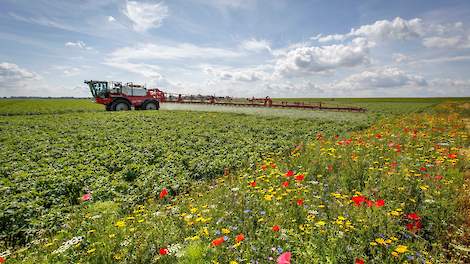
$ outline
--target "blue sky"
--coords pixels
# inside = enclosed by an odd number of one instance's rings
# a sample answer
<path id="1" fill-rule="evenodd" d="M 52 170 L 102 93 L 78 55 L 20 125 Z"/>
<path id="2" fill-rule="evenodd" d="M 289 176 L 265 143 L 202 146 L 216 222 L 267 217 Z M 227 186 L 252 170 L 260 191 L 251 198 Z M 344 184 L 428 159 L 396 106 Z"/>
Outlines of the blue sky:
<path id="1" fill-rule="evenodd" d="M 164 1 L 86 0 L 78 1 L 40 0 L 1 0 L 0 8 L 0 96 L 91 96 L 82 80 L 94 79 L 144 83 L 149 87 L 158 87 L 169 92 L 240 96 L 305 97 L 447 96 L 470 96 L 470 1 L 441 1 L 421 0 L 372 1 L 268 0 L 170 0 Z"/>

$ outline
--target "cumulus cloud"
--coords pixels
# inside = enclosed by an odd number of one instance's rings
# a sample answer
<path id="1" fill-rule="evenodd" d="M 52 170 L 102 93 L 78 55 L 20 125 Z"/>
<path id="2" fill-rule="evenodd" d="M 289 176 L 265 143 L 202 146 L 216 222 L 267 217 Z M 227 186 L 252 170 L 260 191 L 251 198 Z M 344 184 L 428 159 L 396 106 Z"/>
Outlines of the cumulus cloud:
<path id="1" fill-rule="evenodd" d="M 380 41 L 387 40 L 401 40 L 419 37 L 423 35 L 425 31 L 423 21 L 418 18 L 407 20 L 397 17 L 392 20 L 380 20 L 373 23 L 374 24 L 363 25 L 356 29 L 352 28 L 350 32 L 346 34 L 336 34 L 323 36 L 319 35 L 313 38 L 321 42 L 342 41 L 349 38 L 364 37 L 370 40 Z"/>
<path id="2" fill-rule="evenodd" d="M 342 41 L 353 38 L 362 37 L 372 41 L 406 40 L 413 39 L 421 39 L 423 46 L 430 48 L 470 48 L 470 32 L 464 27 L 462 22 L 447 24 L 439 24 L 427 23 L 419 18 L 415 18 L 408 20 L 398 17 L 392 20 L 381 20 L 377 21 L 372 24 L 363 25 L 356 29 L 352 28 L 348 34 L 335 34 L 323 36 L 321 33 L 311 38 L 321 43 L 327 42 Z"/>
<path id="3" fill-rule="evenodd" d="M 41 76 L 36 73 L 23 68 L 13 63 L 6 62 L 2 62 L 0 65 L 0 95 L 4 96 L 21 94 L 21 91 L 30 86 L 34 86 L 33 82 L 42 79 Z"/>
<path id="4" fill-rule="evenodd" d="M 134 30 L 140 32 L 142 32 L 152 28 L 157 28 L 161 26 L 162 22 L 168 15 L 168 7 L 162 2 L 154 4 L 148 3 L 144 3 L 132 1 L 129 1 L 126 3 L 126 7 L 123 13 L 132 21 Z"/>
<path id="5" fill-rule="evenodd" d="M 108 16 L 107 18 L 108 22 L 113 22 L 117 20 L 112 16 Z"/>
<path id="6" fill-rule="evenodd" d="M 241 48 L 248 51 L 258 52 L 265 51 L 271 51 L 270 42 L 269 42 L 266 40 L 260 39 L 262 40 L 253 39 L 249 39 L 251 40 L 246 40 L 241 43 Z"/>
<path id="7" fill-rule="evenodd" d="M 339 88 L 345 90 L 364 90 L 382 88 L 392 88 L 408 86 L 426 86 L 427 84 L 426 80 L 422 76 L 413 74 L 407 73 L 400 69 L 395 67 L 387 67 L 383 68 L 365 71 L 355 74 L 353 74 L 346 78 L 338 82 L 333 85 L 335 88 Z"/>
<path id="8" fill-rule="evenodd" d="M 288 77 L 323 72 L 342 67 L 353 67 L 359 65 L 364 64 L 369 62 L 369 49 L 374 44 L 363 38 L 356 38 L 348 44 L 343 44 L 323 46 L 299 47 L 289 51 L 284 55 L 280 56 L 276 63 L 275 75 Z"/>

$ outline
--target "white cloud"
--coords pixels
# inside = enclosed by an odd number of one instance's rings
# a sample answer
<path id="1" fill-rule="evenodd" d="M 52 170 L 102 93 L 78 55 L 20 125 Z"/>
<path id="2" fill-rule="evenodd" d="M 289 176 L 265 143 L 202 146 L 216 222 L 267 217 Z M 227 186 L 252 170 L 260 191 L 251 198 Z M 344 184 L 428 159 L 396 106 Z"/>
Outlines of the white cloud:
<path id="1" fill-rule="evenodd" d="M 407 55 L 400 53 L 394 53 L 393 55 L 392 53 L 392 58 L 395 63 L 401 63 L 409 61 L 410 59 Z"/>
<path id="2" fill-rule="evenodd" d="M 408 20 L 398 17 L 392 20 L 380 20 L 368 25 L 363 25 L 356 29 L 352 28 L 348 34 L 335 34 L 323 36 L 321 33 L 311 39 L 316 40 L 321 43 L 325 42 L 342 41 L 352 38 L 363 37 L 373 41 L 405 40 L 414 39 L 421 39 L 423 46 L 430 48 L 470 48 L 470 32 L 464 27 L 462 22 L 458 22 L 450 24 L 439 24 L 427 23 L 419 18 L 415 18 Z"/>
<path id="3" fill-rule="evenodd" d="M 67 47 L 73 47 L 82 49 L 91 50 L 92 48 L 88 46 L 82 41 L 78 41 L 74 42 L 66 42 L 65 45 Z"/>
<path id="4" fill-rule="evenodd" d="M 156 79 L 160 78 L 162 77 L 161 72 L 160 74 L 161 68 L 159 66 L 151 64 L 143 63 L 135 63 L 124 60 L 112 60 L 112 59 L 104 62 L 103 64 L 116 68 L 124 70 L 133 73 L 141 75 L 147 78 Z"/>
<path id="5" fill-rule="evenodd" d="M 205 73 L 215 77 L 219 80 L 225 81 L 248 82 L 254 82 L 259 81 L 266 80 L 271 76 L 267 72 L 262 69 L 262 67 L 244 68 L 233 68 L 225 67 L 207 66 L 202 69 Z"/>
<path id="6" fill-rule="evenodd" d="M 378 41 L 391 40 L 401 40 L 419 37 L 423 35 L 425 31 L 425 26 L 422 20 L 418 18 L 407 20 L 397 17 L 391 21 L 387 20 L 379 20 L 372 24 L 364 25 L 356 29 L 352 28 L 350 32 L 346 34 L 336 34 L 324 36 L 318 35 L 311 39 L 315 39 L 320 42 L 341 41 L 349 38 L 364 37 L 370 40 Z"/>
<path id="7" fill-rule="evenodd" d="M 112 16 L 108 16 L 107 18 L 108 22 L 113 22 L 117 20 Z"/>
<path id="8" fill-rule="evenodd" d="M 21 92 L 30 87 L 34 87 L 34 82 L 38 81 L 42 79 L 42 77 L 36 73 L 20 67 L 13 63 L 6 62 L 2 62 L 0 65 L 0 96 L 5 96 L 23 94 L 25 94 Z"/>
<path id="9" fill-rule="evenodd" d="M 428 37 L 423 39 L 423 44 L 425 47 L 432 48 L 470 48 L 470 35 L 466 36 L 462 35 L 458 35 L 456 36 L 452 36 L 446 37 L 438 36 Z"/>
<path id="10" fill-rule="evenodd" d="M 414 38 L 424 35 L 424 25 L 422 20 L 418 18 L 411 19 L 409 20 L 405 20 L 397 16 L 393 21 L 383 20 L 377 21 L 373 24 L 369 25 L 364 25 L 356 29 L 352 29 L 348 36 L 351 37 L 363 36 L 374 40 L 388 40 L 392 39 L 399 40 Z"/>
<path id="11" fill-rule="evenodd" d="M 348 44 L 344 44 L 324 46 L 300 47 L 287 52 L 285 55 L 280 56 L 276 63 L 276 75 L 285 76 L 296 76 L 333 70 L 342 67 L 351 67 L 368 63 L 369 61 L 369 48 L 374 45 L 363 38 L 357 38 Z"/>
<path id="12" fill-rule="evenodd" d="M 241 48 L 248 51 L 258 52 L 265 51 L 271 51 L 270 42 L 269 42 L 266 40 L 260 39 L 262 40 L 253 39 L 249 39 L 251 40 L 246 40 L 241 43 Z"/>
<path id="13" fill-rule="evenodd" d="M 141 32 L 145 31 L 152 28 L 157 28 L 161 26 L 162 22 L 168 15 L 168 7 L 162 2 L 154 4 L 146 3 L 142 3 L 133 1 L 129 1 L 126 3 L 126 7 L 123 13 L 132 21 L 134 30 Z"/>
<path id="14" fill-rule="evenodd" d="M 364 90 L 382 88 L 392 88 L 408 86 L 426 86 L 427 84 L 426 80 L 421 76 L 407 73 L 400 69 L 393 67 L 386 67 L 384 68 L 364 71 L 360 73 L 350 75 L 350 76 L 334 84 L 333 83 L 333 87 L 345 90 Z"/>
<path id="15" fill-rule="evenodd" d="M 167 60 L 196 59 L 225 58 L 232 58 L 240 56 L 240 53 L 230 50 L 218 48 L 197 46 L 197 45 L 186 43 L 182 43 L 171 45 L 166 45 L 146 43 L 128 47 L 120 48 L 111 53 L 111 59 L 127 60 L 131 59 L 136 60 L 140 59 L 143 60 L 150 60 L 154 59 Z"/>

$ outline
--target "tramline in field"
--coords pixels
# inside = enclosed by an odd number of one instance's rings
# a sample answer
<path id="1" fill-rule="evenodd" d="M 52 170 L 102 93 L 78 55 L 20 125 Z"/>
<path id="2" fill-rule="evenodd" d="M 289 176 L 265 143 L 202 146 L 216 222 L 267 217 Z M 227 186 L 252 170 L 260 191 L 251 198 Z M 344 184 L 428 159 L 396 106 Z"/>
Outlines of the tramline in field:
<path id="1" fill-rule="evenodd" d="M 248 107 L 265 107 L 288 108 L 293 108 L 317 110 L 345 111 L 350 112 L 366 112 L 365 108 L 346 106 L 325 106 L 322 102 L 314 103 L 296 102 L 274 101 L 268 95 L 264 98 L 246 98 L 220 97 L 209 95 L 190 95 L 166 93 L 157 88 L 149 89 L 142 85 L 138 85 L 131 82 L 126 83 L 110 81 L 95 81 L 91 80 L 84 82 L 88 85 L 96 103 L 105 105 L 107 111 L 114 111 L 131 110 L 132 106 L 136 110 L 158 110 L 161 103 L 194 104 L 201 104 Z"/>

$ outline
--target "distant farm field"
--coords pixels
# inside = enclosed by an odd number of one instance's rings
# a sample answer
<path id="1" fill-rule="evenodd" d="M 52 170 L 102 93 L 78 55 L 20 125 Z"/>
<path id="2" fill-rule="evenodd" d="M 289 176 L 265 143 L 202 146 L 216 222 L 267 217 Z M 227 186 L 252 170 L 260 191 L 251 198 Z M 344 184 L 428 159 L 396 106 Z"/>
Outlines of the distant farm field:
<path id="1" fill-rule="evenodd" d="M 282 253 L 291 252 L 294 263 L 354 263 L 357 259 L 375 263 L 418 263 L 467 260 L 457 254 L 469 248 L 453 228 L 459 228 L 465 217 L 461 204 L 465 171 L 468 167 L 468 131 L 464 122 L 468 117 L 462 101 L 449 99 L 336 99 L 334 103 L 368 107 L 367 113 L 324 112 L 320 111 L 165 104 L 160 111 L 105 112 L 103 107 L 85 99 L 41 100 L 2 99 L 0 103 L 1 182 L 0 223 L 0 253 L 8 262 L 45 263 L 214 263 L 273 263 Z"/>

